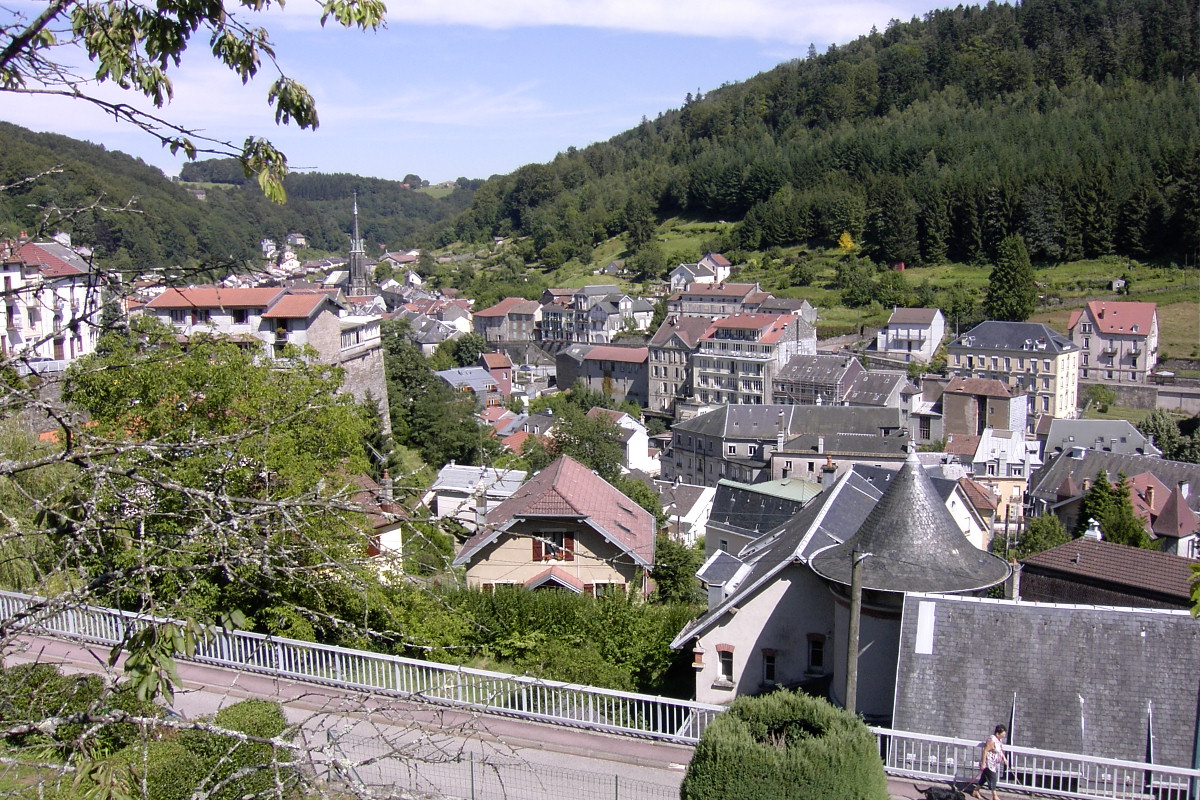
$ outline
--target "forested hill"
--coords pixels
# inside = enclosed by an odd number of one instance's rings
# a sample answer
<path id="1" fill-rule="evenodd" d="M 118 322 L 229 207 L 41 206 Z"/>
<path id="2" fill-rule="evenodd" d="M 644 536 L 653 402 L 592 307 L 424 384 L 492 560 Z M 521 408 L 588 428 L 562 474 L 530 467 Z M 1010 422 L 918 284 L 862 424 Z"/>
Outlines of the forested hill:
<path id="1" fill-rule="evenodd" d="M 438 233 L 441 242 L 513 233 L 531 235 L 537 254 L 550 266 L 576 256 L 585 261 L 595 243 L 624 231 L 637 255 L 653 248 L 653 222 L 672 215 L 741 221 L 727 247 L 756 248 L 815 240 L 836 241 L 844 230 L 877 261 L 916 264 L 989 259 L 997 243 L 1010 233 L 1023 234 L 1033 258 L 1049 262 L 1113 253 L 1196 264 L 1200 235 L 1200 29 L 1194 0 L 1026 0 L 1018 6 L 995 4 L 934 12 L 870 35 L 698 97 L 609 141 L 564 153 L 548 164 L 534 164 L 482 184 L 469 211 Z"/>
<path id="2" fill-rule="evenodd" d="M 75 244 L 91 246 L 110 266 L 139 270 L 154 266 L 209 266 L 257 258 L 262 237 L 282 242 L 288 232 L 303 232 L 312 248 L 345 253 L 352 224 L 352 195 L 358 193 L 360 229 L 373 257 L 379 254 L 379 244 L 394 249 L 407 244 L 414 232 L 453 216 L 470 204 L 471 183 L 440 199 L 402 186 L 400 182 L 342 174 L 292 174 L 285 180 L 289 199 L 285 206 L 269 203 L 253 181 L 243 186 L 214 186 L 199 200 L 159 170 L 120 152 L 55 134 L 38 134 L 8 123 L 0 123 L 0 186 L 0 233 L 11 236 L 20 231 L 40 232 L 48 208 L 69 215 L 49 223 L 47 233 L 69 231 Z"/>

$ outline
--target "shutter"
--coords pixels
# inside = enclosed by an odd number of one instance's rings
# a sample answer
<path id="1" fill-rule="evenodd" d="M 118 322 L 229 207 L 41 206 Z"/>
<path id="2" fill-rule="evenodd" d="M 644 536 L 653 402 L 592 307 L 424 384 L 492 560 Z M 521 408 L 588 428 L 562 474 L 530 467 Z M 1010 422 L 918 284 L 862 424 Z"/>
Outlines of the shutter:
<path id="1" fill-rule="evenodd" d="M 575 541 L 574 537 L 568 534 L 564 534 L 563 541 L 564 545 L 563 550 L 563 560 L 568 561 L 573 561 L 574 557 Z"/>
<path id="2" fill-rule="evenodd" d="M 595 584 L 584 584 L 584 594 L 590 596 L 596 596 L 595 588 Z"/>
<path id="3" fill-rule="evenodd" d="M 532 540 L 532 559 L 535 561 L 541 561 L 543 558 L 543 542 L 536 534 Z"/>

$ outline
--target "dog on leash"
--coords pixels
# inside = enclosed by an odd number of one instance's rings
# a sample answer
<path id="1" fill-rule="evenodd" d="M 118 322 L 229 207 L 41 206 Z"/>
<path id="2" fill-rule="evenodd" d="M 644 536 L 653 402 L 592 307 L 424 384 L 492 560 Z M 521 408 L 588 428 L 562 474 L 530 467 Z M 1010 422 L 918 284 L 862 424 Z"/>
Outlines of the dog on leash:
<path id="1" fill-rule="evenodd" d="M 914 784 L 914 788 L 924 796 L 925 800 L 966 800 L 968 793 L 961 790 L 954 785 L 948 787 L 934 786 L 923 788 Z"/>

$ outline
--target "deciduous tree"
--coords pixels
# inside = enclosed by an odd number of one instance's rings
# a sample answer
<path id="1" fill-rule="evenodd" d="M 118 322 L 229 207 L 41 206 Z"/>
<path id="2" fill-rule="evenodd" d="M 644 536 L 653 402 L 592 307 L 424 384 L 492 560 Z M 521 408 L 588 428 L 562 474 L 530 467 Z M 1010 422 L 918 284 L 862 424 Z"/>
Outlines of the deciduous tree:
<path id="1" fill-rule="evenodd" d="M 118 120 L 135 126 L 192 159 L 203 153 L 231 155 L 239 160 L 246 175 L 255 175 L 264 192 L 274 200 L 284 200 L 283 177 L 288 169 L 285 156 L 266 139 L 249 135 L 240 146 L 171 121 L 160 111 L 174 96 L 172 74 L 184 59 L 195 60 L 188 50 L 195 35 L 203 38 L 211 57 L 246 83 L 267 63 L 278 74 L 265 95 L 277 123 L 294 123 L 302 128 L 317 128 L 318 116 L 314 99 L 303 85 L 286 75 L 279 66 L 268 30 L 258 25 L 271 4 L 177 0 L 151 5 L 101 2 L 97 0 L 62 0 L 42 6 L 35 14 L 13 13 L 0 27 L 0 92 L 63 96 L 94 105 Z M 384 24 L 385 4 L 380 0 L 331 0 L 323 3 L 321 22 L 373 30 Z M 63 46 L 80 46 L 96 69 L 91 75 L 82 75 L 65 59 Z M 141 98 L 141 103 L 113 100 L 96 90 L 96 83 L 109 83 Z"/>

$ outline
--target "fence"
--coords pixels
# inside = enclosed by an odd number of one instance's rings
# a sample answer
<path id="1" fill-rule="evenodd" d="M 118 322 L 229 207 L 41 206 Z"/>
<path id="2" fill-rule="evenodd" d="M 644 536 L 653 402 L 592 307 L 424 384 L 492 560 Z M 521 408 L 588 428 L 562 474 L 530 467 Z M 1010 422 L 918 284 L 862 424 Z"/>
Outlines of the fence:
<path id="1" fill-rule="evenodd" d="M 558 768 L 512 759 L 482 758 L 466 752 L 459 758 L 439 760 L 415 760 L 407 758 L 389 758 L 384 750 L 386 746 L 367 739 L 340 740 L 337 747 L 351 749 L 368 763 L 337 774 L 323 775 L 331 784 L 350 782 L 359 790 L 378 797 L 462 798 L 466 800 L 542 800 L 549 797 L 562 797 L 574 800 L 678 800 L 679 784 L 667 785 L 629 778 L 618 774 L 583 771 L 576 768 Z M 373 745 L 380 753 L 371 753 Z"/>
<path id="2" fill-rule="evenodd" d="M 1010 763 L 998 782 L 1002 789 L 1045 795 L 1104 800 L 1188 800 L 1196 797 L 1196 783 L 1200 778 L 1200 770 L 1092 757 L 1009 745 L 1005 749 Z M 972 741 L 872 727 L 878 739 L 885 768 L 890 775 L 937 781 L 971 782 L 978 774 L 980 743 Z"/>
<path id="3" fill-rule="evenodd" d="M 565 725 L 687 744 L 695 744 L 706 725 L 723 707 L 670 698 L 617 691 L 487 671 L 230 630 L 215 628 L 197 646 L 193 661 L 338 686 L 424 700 L 447 705 Z M 28 629 L 111 646 L 126 641 L 131 634 L 149 624 L 168 620 L 92 606 L 56 606 L 26 595 L 0 591 L 0 617 Z"/>
<path id="4" fill-rule="evenodd" d="M 708 722 L 724 709 L 720 706 L 549 681 L 271 637 L 246 632 L 212 629 L 192 659 L 199 662 L 354 689 L 362 689 L 490 713 L 694 745 Z M 1007 790 L 1102 800 L 1200 800 L 1200 770 L 1008 746 L 1010 765 L 999 783 Z M 610 776 L 570 777 L 576 770 L 544 771 L 521 765 L 501 766 L 471 762 L 420 763 L 418 768 L 384 758 L 373 769 L 414 772 L 414 792 L 421 792 L 420 781 L 447 769 L 446 781 L 461 773 L 462 798 L 513 797 L 514 786 L 528 786 L 532 796 L 569 796 L 585 800 L 624 797 L 673 797 L 674 789 Z M 67 637 L 112 646 L 150 623 L 168 621 L 110 609 L 86 606 L 58 606 L 27 595 L 0 591 L 0 620 L 7 620 L 10 628 Z M 873 727 L 888 774 L 937 781 L 970 781 L 977 772 L 979 742 Z M 579 780 L 578 787 L 547 792 L 547 785 Z M 487 788 L 494 781 L 504 792 Z"/>

